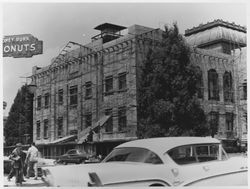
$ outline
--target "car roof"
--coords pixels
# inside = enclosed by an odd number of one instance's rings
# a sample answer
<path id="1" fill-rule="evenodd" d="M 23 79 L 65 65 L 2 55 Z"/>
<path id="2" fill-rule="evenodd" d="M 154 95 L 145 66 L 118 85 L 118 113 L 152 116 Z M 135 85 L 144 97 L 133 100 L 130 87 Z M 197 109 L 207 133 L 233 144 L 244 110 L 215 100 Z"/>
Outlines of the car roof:
<path id="1" fill-rule="evenodd" d="M 169 150 L 179 146 L 197 144 L 201 144 L 216 143 L 216 144 L 220 143 L 220 141 L 214 138 L 210 137 L 160 137 L 162 138 L 157 138 L 141 139 L 128 142 L 122 144 L 114 148 L 131 147 L 136 147 L 145 148 L 150 150 L 154 152 L 162 154 Z"/>

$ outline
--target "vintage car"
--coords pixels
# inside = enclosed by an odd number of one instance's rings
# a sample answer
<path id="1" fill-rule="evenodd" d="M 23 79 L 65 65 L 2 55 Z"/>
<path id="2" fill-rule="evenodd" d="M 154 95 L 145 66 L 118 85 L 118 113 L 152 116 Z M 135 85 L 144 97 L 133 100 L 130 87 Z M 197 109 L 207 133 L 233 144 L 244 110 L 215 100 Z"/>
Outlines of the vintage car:
<path id="1" fill-rule="evenodd" d="M 49 167 L 44 170 L 44 181 L 49 186 L 113 186 L 117 187 L 122 186 L 130 187 L 139 186 L 227 186 L 247 186 L 247 176 L 248 170 L 246 157 L 235 157 L 229 158 L 223 148 L 219 140 L 208 137 L 166 137 L 164 138 L 156 138 L 136 140 L 124 143 L 114 148 L 112 152 L 100 163 L 63 166 Z"/>
<path id="2" fill-rule="evenodd" d="M 72 149 L 70 150 L 69 150 L 64 154 L 58 158 L 57 163 L 61 163 L 66 165 L 66 164 L 70 163 L 74 163 L 78 164 L 82 163 L 89 158 L 89 155 L 84 151 L 82 151 L 78 149 Z"/>

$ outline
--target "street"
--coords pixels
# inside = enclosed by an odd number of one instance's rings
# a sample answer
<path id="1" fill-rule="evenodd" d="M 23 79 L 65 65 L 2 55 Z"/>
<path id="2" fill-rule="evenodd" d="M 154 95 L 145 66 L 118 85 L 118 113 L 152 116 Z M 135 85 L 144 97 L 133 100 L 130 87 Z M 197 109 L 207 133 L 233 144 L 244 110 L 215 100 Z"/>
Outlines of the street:
<path id="1" fill-rule="evenodd" d="M 43 182 L 39 176 L 38 180 L 34 180 L 34 178 L 32 177 L 28 179 L 25 178 L 26 182 L 23 182 L 22 187 L 44 187 L 46 186 L 44 182 Z M 7 187 L 16 187 L 15 180 L 14 176 L 10 181 L 7 180 L 7 176 L 9 175 L 5 174 L 4 175 L 4 185 L 2 186 Z"/>

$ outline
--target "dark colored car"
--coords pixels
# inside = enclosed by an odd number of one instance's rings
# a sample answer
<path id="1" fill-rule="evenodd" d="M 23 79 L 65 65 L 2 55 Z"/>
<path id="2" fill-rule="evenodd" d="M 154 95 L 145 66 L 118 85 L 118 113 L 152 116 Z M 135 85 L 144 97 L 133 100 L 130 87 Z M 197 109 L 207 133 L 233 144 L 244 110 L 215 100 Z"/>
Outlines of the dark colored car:
<path id="1" fill-rule="evenodd" d="M 85 162 L 89 157 L 87 153 L 83 151 L 81 151 L 77 149 L 72 149 L 70 150 L 66 153 L 59 157 L 58 162 L 59 163 L 65 164 L 70 163 L 74 163 L 79 164 Z"/>

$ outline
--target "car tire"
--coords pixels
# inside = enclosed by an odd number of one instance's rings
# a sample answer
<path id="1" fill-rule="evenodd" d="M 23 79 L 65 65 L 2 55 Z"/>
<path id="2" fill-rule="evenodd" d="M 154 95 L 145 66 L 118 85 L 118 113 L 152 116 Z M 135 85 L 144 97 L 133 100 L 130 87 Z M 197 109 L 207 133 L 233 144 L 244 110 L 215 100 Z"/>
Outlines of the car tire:
<path id="1" fill-rule="evenodd" d="M 67 162 L 66 161 L 62 161 L 62 163 L 63 165 L 67 165 Z"/>

